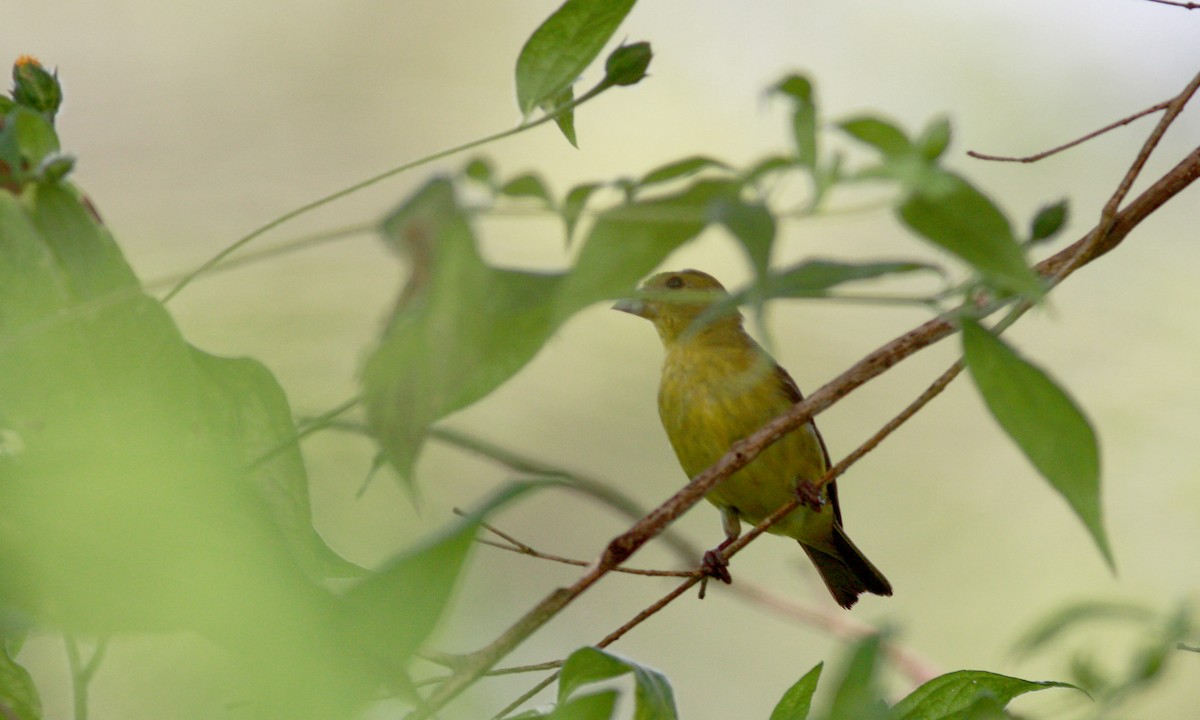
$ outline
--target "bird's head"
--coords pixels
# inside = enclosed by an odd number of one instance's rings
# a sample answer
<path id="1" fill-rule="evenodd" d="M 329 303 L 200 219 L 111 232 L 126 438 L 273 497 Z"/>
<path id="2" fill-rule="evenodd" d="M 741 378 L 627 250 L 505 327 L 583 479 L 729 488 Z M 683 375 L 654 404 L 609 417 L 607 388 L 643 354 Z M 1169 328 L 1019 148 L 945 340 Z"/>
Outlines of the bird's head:
<path id="1" fill-rule="evenodd" d="M 741 328 L 741 315 L 732 303 L 725 303 L 730 296 L 721 283 L 711 276 L 698 270 L 688 269 L 680 271 L 659 273 L 648 279 L 633 297 L 621 299 L 612 308 L 651 320 L 664 342 L 673 342 L 685 336 L 693 337 L 709 333 Z"/>

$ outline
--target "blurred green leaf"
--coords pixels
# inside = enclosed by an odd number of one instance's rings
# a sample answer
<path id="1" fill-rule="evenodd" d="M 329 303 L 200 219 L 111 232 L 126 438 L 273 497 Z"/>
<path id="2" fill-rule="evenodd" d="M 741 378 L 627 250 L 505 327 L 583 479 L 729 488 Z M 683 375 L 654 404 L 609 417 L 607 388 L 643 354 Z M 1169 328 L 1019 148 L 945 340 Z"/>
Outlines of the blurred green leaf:
<path id="1" fill-rule="evenodd" d="M 572 698 L 565 703 L 556 707 L 548 716 L 549 720 L 608 720 L 612 718 L 619 693 L 615 690 L 607 690 Z"/>
<path id="2" fill-rule="evenodd" d="M 1054 612 L 1037 623 L 1016 642 L 1013 649 L 1018 655 L 1024 656 L 1041 649 L 1064 634 L 1085 623 L 1114 620 L 1144 623 L 1152 621 L 1155 615 L 1150 609 L 1140 604 L 1106 601 L 1084 601 L 1073 603 Z"/>
<path id="3" fill-rule="evenodd" d="M 668 163 L 647 173 L 638 181 L 638 185 L 645 187 L 691 176 L 710 168 L 730 169 L 726 163 L 707 156 L 693 156 Z"/>
<path id="4" fill-rule="evenodd" d="M 708 222 L 706 206 L 727 190 L 727 183 L 701 179 L 675 194 L 618 205 L 600 214 L 589 232 L 576 264 L 565 279 L 558 303 L 558 317 L 562 319 L 593 302 L 620 297 L 633 290 L 635 284 L 657 266 L 673 251 L 700 233 Z"/>
<path id="5" fill-rule="evenodd" d="M 799 164 L 810 169 L 815 167 L 818 159 L 817 136 L 817 110 L 813 85 L 807 77 L 797 74 L 792 74 L 785 78 L 772 88 L 773 92 L 787 96 L 792 100 L 793 108 L 792 126 L 794 139 L 796 146 L 796 159 Z"/>
<path id="6" fill-rule="evenodd" d="M 943 155 L 951 140 L 952 130 L 949 120 L 943 117 L 931 121 L 924 129 L 915 142 L 915 148 L 918 154 L 925 160 L 932 163 Z"/>
<path id="7" fill-rule="evenodd" d="M 974 712 L 976 717 L 991 717 L 991 713 L 1006 706 L 1013 698 L 1026 693 L 1057 687 L 1079 689 L 1067 683 L 1029 681 L 983 671 L 963 670 L 946 674 L 924 683 L 892 708 L 889 720 L 955 720 L 964 717 L 964 713 Z M 988 699 L 998 701 L 994 706 Z"/>
<path id="8" fill-rule="evenodd" d="M 566 242 L 569 247 L 573 238 L 578 221 L 586 207 L 588 201 L 594 192 L 602 186 L 597 183 L 586 183 L 574 187 L 567 193 L 561 206 L 560 212 L 564 222 Z"/>
<path id="9" fill-rule="evenodd" d="M 33 166 L 37 166 L 49 155 L 59 150 L 59 143 L 57 135 L 52 125 L 42 114 L 20 106 L 6 117 L 3 133 L 11 132 L 22 155 Z"/>
<path id="10" fill-rule="evenodd" d="M 700 232 L 706 223 L 703 208 L 719 189 L 702 182 L 674 196 L 620 205 L 596 217 L 574 267 L 567 273 L 547 274 L 498 269 L 488 266 L 478 253 L 473 233 L 448 181 L 437 179 L 428 184 L 385 221 L 384 232 L 389 242 L 411 259 L 411 275 L 378 347 L 368 359 L 362 376 L 369 423 L 393 466 L 407 482 L 429 424 L 487 395 L 531 360 L 557 326 L 586 305 L 625 293 L 674 249 Z"/>
<path id="11" fill-rule="evenodd" d="M 538 106 L 557 95 L 574 82 L 587 66 L 593 61 L 635 4 L 635 0 L 607 0 L 603 3 L 592 0 L 568 0 L 537 28 L 522 48 L 516 64 L 516 82 L 518 105 L 523 115 L 528 115 Z"/>
<path id="12" fill-rule="evenodd" d="M 635 697 L 634 720 L 674 720 L 677 716 L 672 690 L 665 676 L 658 672 L 594 647 L 584 647 L 572 653 L 564 663 L 559 680 L 558 700 L 561 705 L 566 703 L 581 687 L 632 673 L 635 683 Z"/>
<path id="13" fill-rule="evenodd" d="M 69 188 L 40 183 L 19 197 L 0 194 L 0 427 L 18 450 L 0 461 L 0 583 L 6 604 L 37 620 L 39 626 L 81 634 L 190 630 L 232 651 L 231 659 L 255 668 L 245 692 L 266 712 L 293 718 L 324 718 L 368 700 L 380 678 L 336 629 L 333 597 L 300 571 L 302 546 L 311 541 L 314 555 L 325 549 L 303 520 L 308 508 L 298 456 L 285 456 L 248 472 L 247 459 L 291 432 L 284 399 L 261 365 L 202 356 L 184 341 L 162 304 L 146 296 L 110 235 Z"/>
<path id="14" fill-rule="evenodd" d="M 765 177 L 775 173 L 783 171 L 796 166 L 797 162 L 795 158 L 780 156 L 770 156 L 760 160 L 748 168 L 741 176 L 741 183 L 752 186 Z"/>
<path id="15" fill-rule="evenodd" d="M 247 473 L 246 479 L 257 492 L 290 551 L 308 575 L 315 579 L 359 576 L 365 571 L 332 552 L 313 527 L 306 468 L 300 451 L 291 409 L 283 389 L 265 366 L 250 358 L 222 358 L 191 348 L 191 358 L 195 365 L 197 382 L 203 388 L 200 430 L 206 438 L 220 446 L 225 454 Z"/>
<path id="16" fill-rule="evenodd" d="M 1037 299 L 1043 292 L 1041 281 L 1026 263 L 1006 217 L 987 197 L 959 176 L 939 170 L 924 188 L 913 192 L 902 202 L 897 211 L 903 222 L 923 237 L 963 259 L 982 274 L 985 279 L 1003 289 Z"/>
<path id="17" fill-rule="evenodd" d="M 511 483 L 495 494 L 466 516 L 459 518 L 436 537 L 411 549 L 388 561 L 379 571 L 343 594 L 344 625 L 354 642 L 374 658 L 390 665 L 399 673 L 404 670 L 416 652 L 428 638 L 446 609 L 479 526 L 487 516 L 526 492 L 544 484 L 535 482 Z"/>
<path id="18" fill-rule="evenodd" d="M 1111 569 L 1114 562 L 1102 522 L 1100 499 L 1100 463 L 1096 437 L 1089 422 L 1073 400 L 1040 369 L 1022 358 L 1002 341 L 973 321 L 964 319 L 962 323 L 964 359 L 981 394 L 995 418 L 1054 489 L 1063 495 L 1089 531 Z"/>
<path id="19" fill-rule="evenodd" d="M 1061 231 L 1068 219 L 1069 213 L 1069 203 L 1065 199 L 1053 204 L 1044 206 L 1037 212 L 1031 223 L 1029 243 L 1036 243 L 1052 239 Z"/>
<path id="20" fill-rule="evenodd" d="M 709 211 L 712 222 L 721 224 L 739 241 L 751 262 L 756 278 L 761 279 L 767 275 L 776 231 L 775 219 L 769 208 L 762 204 L 744 201 L 738 194 L 736 187 L 731 187 L 731 191 L 713 200 L 709 205 Z"/>
<path id="21" fill-rule="evenodd" d="M 542 179 L 535 174 L 527 173 L 514 178 L 500 187 L 499 194 L 515 198 L 533 198 L 539 200 L 548 208 L 554 208 L 554 202 Z"/>
<path id="22" fill-rule="evenodd" d="M 485 158 L 477 157 L 472 159 L 464 166 L 463 173 L 466 177 L 487 187 L 491 188 L 495 186 L 495 175 L 493 167 L 490 161 Z"/>
<path id="23" fill-rule="evenodd" d="M 816 689 L 824 663 L 818 663 L 790 688 L 783 696 L 772 711 L 769 720 L 807 720 L 811 707 L 812 698 Z"/>
<path id="24" fill-rule="evenodd" d="M 911 154 L 914 150 L 913 144 L 899 127 L 884 119 L 872 116 L 861 116 L 839 122 L 836 126 L 855 139 L 874 148 L 888 158 L 895 158 Z"/>
<path id="25" fill-rule="evenodd" d="M 6 649 L 0 643 L 0 708 L 5 709 L 4 716 L 26 720 L 42 720 L 42 709 L 39 695 L 31 677 L 27 670 L 10 657 Z"/>
<path id="26" fill-rule="evenodd" d="M 786 269 L 772 273 L 767 277 L 762 290 L 767 297 L 821 297 L 831 289 L 845 283 L 873 279 L 890 275 L 929 271 L 942 273 L 938 266 L 923 262 L 907 261 L 852 263 L 813 259 L 798 264 Z"/>
<path id="27" fill-rule="evenodd" d="M 881 635 L 875 634 L 862 639 L 853 646 L 843 668 L 842 674 L 834 690 L 834 696 L 827 720 L 882 720 L 887 717 L 887 708 L 882 699 L 883 695 L 878 676 L 882 641 Z"/>

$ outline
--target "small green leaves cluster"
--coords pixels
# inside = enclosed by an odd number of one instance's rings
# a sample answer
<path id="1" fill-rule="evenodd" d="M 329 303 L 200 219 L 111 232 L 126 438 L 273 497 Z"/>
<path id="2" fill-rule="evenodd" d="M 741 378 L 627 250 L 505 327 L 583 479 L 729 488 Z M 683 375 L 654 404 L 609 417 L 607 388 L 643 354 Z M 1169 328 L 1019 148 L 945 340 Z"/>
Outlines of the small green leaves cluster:
<path id="1" fill-rule="evenodd" d="M 0 96 L 0 188 L 16 191 L 29 182 L 55 181 L 65 176 L 73 167 L 73 159 L 60 153 L 60 144 L 54 125 L 55 116 L 61 104 L 62 94 L 56 74 L 45 70 L 37 60 L 27 56 L 19 59 L 13 66 L 13 88 L 10 95 Z"/>
<path id="2" fill-rule="evenodd" d="M 819 662 L 784 693 L 771 713 L 769 720 L 928 720 L 998 720 L 1008 717 L 1004 710 L 1012 700 L 1024 694 L 1054 688 L 1075 688 L 1067 683 L 1030 681 L 984 671 L 967 670 L 952 672 L 927 681 L 897 703 L 889 707 L 880 684 L 883 638 L 872 634 L 851 647 L 831 690 L 828 707 L 815 716 L 812 711 L 824 664 Z M 638 720 L 672 720 L 679 717 L 667 679 L 656 671 L 595 648 L 581 648 L 568 658 L 561 671 L 556 707 L 547 712 L 531 711 L 513 717 L 526 719 L 543 718 L 550 720 L 612 720 L 619 691 L 610 687 L 588 691 L 588 687 L 626 674 L 634 676 L 634 717 Z"/>

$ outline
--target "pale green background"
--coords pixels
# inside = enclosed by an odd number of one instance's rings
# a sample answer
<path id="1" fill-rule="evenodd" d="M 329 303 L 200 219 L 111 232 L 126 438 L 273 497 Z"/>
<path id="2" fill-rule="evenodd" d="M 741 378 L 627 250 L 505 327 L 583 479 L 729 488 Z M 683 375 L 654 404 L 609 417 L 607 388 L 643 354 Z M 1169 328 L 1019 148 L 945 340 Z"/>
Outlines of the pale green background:
<path id="1" fill-rule="evenodd" d="M 410 159 L 509 127 L 518 121 L 511 74 L 519 47 L 556 2 L 297 1 L 287 2 L 4 1 L 0 16 L 0 61 L 30 52 L 59 70 L 67 96 L 59 127 L 86 189 L 144 280 L 188 270 L 254 227 L 315 198 Z M 1079 524 L 987 417 L 966 377 L 852 471 L 840 484 L 848 530 L 897 588 L 894 599 L 867 598 L 849 615 L 834 608 L 795 546 L 769 537 L 736 559 L 734 577 L 839 618 L 893 627 L 902 643 L 938 669 L 980 668 L 1036 679 L 1065 678 L 1064 658 L 1016 662 L 1007 650 L 1028 624 L 1065 602 L 1084 598 L 1136 600 L 1162 610 L 1196 594 L 1200 578 L 1200 489 L 1195 437 L 1200 424 L 1196 190 L 1192 188 L 1147 222 L 1115 253 L 1082 272 L 1011 333 L 1012 340 L 1062 381 L 1090 414 L 1102 440 L 1107 520 L 1121 575 L 1111 576 Z M 943 112 L 956 124 L 949 164 L 977 178 L 1024 225 L 1039 205 L 1067 195 L 1073 203 L 1072 240 L 1089 226 L 1151 126 L 1147 120 L 1036 166 L 989 164 L 965 158 L 966 149 L 1023 155 L 1055 145 L 1175 94 L 1200 66 L 1199 14 L 1136 0 L 852 2 L 659 2 L 637 6 L 617 36 L 654 43 L 651 78 L 581 109 L 577 151 L 549 127 L 486 149 L 507 175 L 536 167 L 560 193 L 577 181 L 637 175 L 665 161 L 700 152 L 743 164 L 787 145 L 784 105 L 763 100 L 762 90 L 792 69 L 812 73 L 826 120 L 874 108 L 912 129 Z M 494 395 L 446 421 L 529 454 L 606 478 L 650 506 L 684 481 L 660 429 L 653 399 L 661 350 L 648 325 L 598 306 L 572 319 L 528 368 Z M 188 338 L 211 352 L 258 357 L 278 375 L 299 414 L 317 413 L 353 394 L 356 370 L 404 273 L 369 234 L 202 280 L 170 305 Z M 719 587 L 702 603 L 688 596 L 613 647 L 668 674 L 685 718 L 765 718 L 781 693 L 816 662 L 840 657 L 828 634 L 740 602 Z M 358 563 L 375 563 L 431 530 L 509 476 L 495 467 L 432 444 L 417 469 L 425 505 L 418 516 L 386 475 L 355 500 L 372 449 L 360 440 L 325 435 L 306 442 L 317 525 L 333 547 Z M 94 682 L 94 718 L 227 717 L 221 651 L 188 636 L 121 639 Z M 814 389 L 870 350 L 924 319 L 919 311 L 808 303 L 777 304 L 770 320 L 779 359 L 806 389 Z M 481 547 L 441 638 L 445 650 L 470 651 L 578 571 Z M 671 587 L 666 581 L 614 576 L 583 598 L 510 658 L 516 662 L 552 660 L 600 637 Z M 949 340 L 858 391 L 819 419 L 832 452 L 840 457 L 901 408 L 956 356 Z M 539 549 L 590 560 L 623 525 L 619 517 L 561 493 L 549 492 L 501 515 L 497 523 Z M 864 216 L 838 216 L 785 226 L 776 259 L 928 255 L 881 209 Z M 481 225 L 490 259 L 529 268 L 566 264 L 558 222 L 534 215 L 490 219 Z M 382 215 L 432 172 L 459 168 L 462 157 L 405 175 L 289 225 L 262 240 L 262 246 Z M 1200 657 L 1185 655 L 1158 691 L 1127 717 L 1195 718 L 1200 707 Z M 63 654 L 56 638 L 39 635 L 22 656 L 36 675 L 51 719 L 70 716 Z M 731 285 L 747 279 L 746 264 L 728 239 L 713 231 L 665 264 L 709 269 Z M 444 717 L 487 717 L 532 682 L 521 678 L 485 681 Z M 1164 169 L 1194 144 L 1199 126 L 1194 109 L 1170 134 L 1147 172 Z M 678 524 L 697 545 L 712 545 L 721 536 L 716 514 L 703 505 Z M 1019 706 L 1052 715 L 1074 700 L 1058 689 Z M 1089 644 L 1121 663 L 1127 643 L 1104 633 Z M 670 565 L 670 556 L 654 548 L 634 558 L 638 566 Z"/>

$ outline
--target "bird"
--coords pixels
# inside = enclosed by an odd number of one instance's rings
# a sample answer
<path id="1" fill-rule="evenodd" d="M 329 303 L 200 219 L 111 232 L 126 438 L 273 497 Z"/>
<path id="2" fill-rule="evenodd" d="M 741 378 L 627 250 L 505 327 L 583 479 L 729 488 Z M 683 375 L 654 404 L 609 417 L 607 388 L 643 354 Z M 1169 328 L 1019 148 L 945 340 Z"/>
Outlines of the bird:
<path id="1" fill-rule="evenodd" d="M 658 408 L 663 427 L 685 473 L 692 478 L 715 463 L 739 440 L 748 436 L 804 398 L 792 377 L 744 330 L 742 316 L 719 281 L 704 272 L 690 269 L 656 274 L 645 281 L 638 294 L 618 301 L 612 308 L 650 320 L 663 343 L 665 355 L 658 395 Z M 813 497 L 814 484 L 824 476 L 831 464 L 824 442 L 812 420 L 763 450 L 755 459 L 715 486 L 705 497 L 720 510 L 726 540 L 704 556 L 707 573 L 726 582 L 732 581 L 719 552 L 740 536 L 742 521 L 754 525 L 797 496 L 804 502 L 768 530 L 799 541 L 837 604 L 849 610 L 863 593 L 892 596 L 891 584 L 845 534 L 835 481 L 827 483 Z"/>

